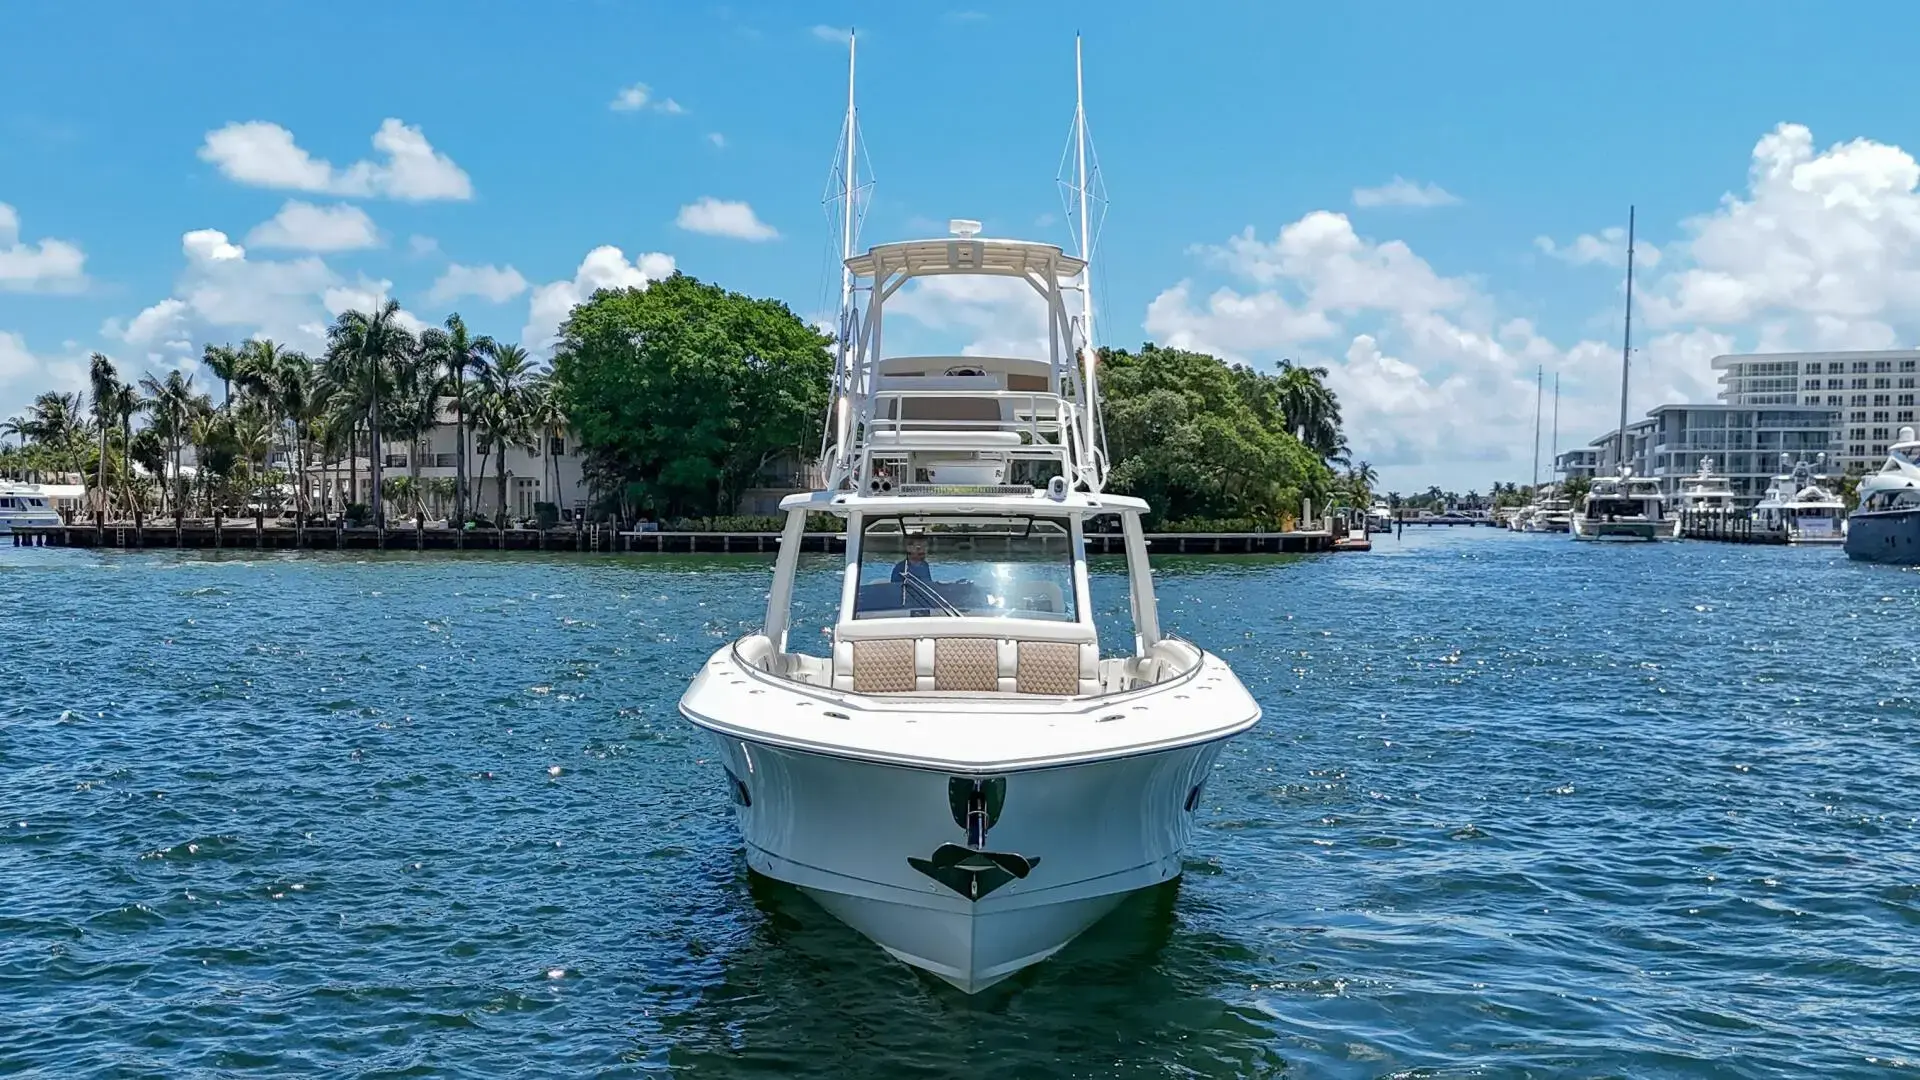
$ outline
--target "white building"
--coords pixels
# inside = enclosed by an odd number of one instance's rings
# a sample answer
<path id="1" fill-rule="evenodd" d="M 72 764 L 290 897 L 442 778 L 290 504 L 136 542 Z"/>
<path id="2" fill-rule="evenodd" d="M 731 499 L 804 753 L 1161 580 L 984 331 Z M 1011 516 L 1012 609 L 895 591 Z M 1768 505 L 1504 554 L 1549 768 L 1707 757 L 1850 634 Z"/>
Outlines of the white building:
<path id="1" fill-rule="evenodd" d="M 1745 506 L 1759 501 L 1772 477 L 1781 473 L 1781 455 L 1812 462 L 1825 453 L 1829 472 L 1840 472 L 1839 409 L 1785 403 L 1742 405 L 1661 405 L 1627 427 L 1626 456 L 1636 475 L 1656 478 L 1669 498 L 1677 494 L 1680 479 L 1698 472 L 1703 459 L 1711 459 L 1714 473 L 1728 477 L 1733 491 Z M 1618 431 L 1597 438 L 1589 445 L 1597 473 L 1612 475 L 1620 466 Z"/>
<path id="2" fill-rule="evenodd" d="M 1556 457 L 1554 463 L 1554 471 L 1564 479 L 1591 478 L 1598 473 L 1601 451 L 1594 447 L 1590 446 L 1561 451 Z"/>
<path id="3" fill-rule="evenodd" d="M 1820 352 L 1728 355 L 1715 358 L 1711 365 L 1720 372 L 1720 400 L 1729 405 L 1760 406 L 1785 405 L 1815 406 L 1834 411 L 1834 471 L 1870 471 L 1879 467 L 1900 425 L 1915 423 L 1916 393 L 1920 393 L 1920 350 L 1888 350 L 1884 351 Z"/>

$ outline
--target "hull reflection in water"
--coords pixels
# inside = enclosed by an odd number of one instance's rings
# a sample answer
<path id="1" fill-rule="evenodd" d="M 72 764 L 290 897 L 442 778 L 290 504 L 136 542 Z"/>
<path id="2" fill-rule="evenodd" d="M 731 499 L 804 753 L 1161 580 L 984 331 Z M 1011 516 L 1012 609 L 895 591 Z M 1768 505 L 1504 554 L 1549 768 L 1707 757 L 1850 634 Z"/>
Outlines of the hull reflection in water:
<path id="1" fill-rule="evenodd" d="M 1217 742 L 1082 764 L 975 778 L 788 750 L 714 736 L 735 788 L 734 804 L 753 870 L 797 886 L 825 909 L 896 957 L 972 994 L 1054 954 L 1134 892 L 1177 878 L 1200 787 L 1221 747 Z"/>

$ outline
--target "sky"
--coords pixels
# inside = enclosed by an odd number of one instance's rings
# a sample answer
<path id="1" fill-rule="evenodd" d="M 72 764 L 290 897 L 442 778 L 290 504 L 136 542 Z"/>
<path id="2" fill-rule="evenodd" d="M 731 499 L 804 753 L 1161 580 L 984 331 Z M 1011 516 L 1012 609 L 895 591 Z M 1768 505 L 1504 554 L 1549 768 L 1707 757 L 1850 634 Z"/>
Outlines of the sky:
<path id="1" fill-rule="evenodd" d="M 0 4 L 0 417 L 16 413 L 39 391 L 82 389 L 87 354 L 105 351 L 127 372 L 196 369 L 202 345 L 261 336 L 313 351 L 334 314 L 391 295 L 422 326 L 458 310 L 473 328 L 545 353 L 566 310 L 599 286 L 641 284 L 678 270 L 824 318 L 835 303 L 837 242 L 821 203 L 845 107 L 845 29 L 858 27 L 860 124 L 875 182 L 861 238 L 868 243 L 943 234 L 951 217 L 982 219 L 987 234 L 1071 244 L 1056 181 L 1073 111 L 1073 34 L 1085 35 L 1087 115 L 1109 201 L 1095 254 L 1099 340 L 1123 348 L 1154 340 L 1268 368 L 1284 360 L 1324 367 L 1342 402 L 1354 457 L 1374 464 L 1383 490 L 1466 489 L 1531 478 L 1536 370 L 1549 386 L 1540 457 L 1549 457 L 1557 376 L 1560 448 L 1586 444 L 1618 419 L 1627 207 L 1638 219 L 1630 410 L 1715 397 L 1714 355 L 1763 349 L 1911 347 L 1920 335 L 1920 142 L 1908 44 L 1920 36 L 1920 6 L 1863 2 L 1839 11 L 1786 2 L 1306 6 L 1289 4 L 771 3 L 465 3 Z M 899 342 L 988 352 L 1032 337 L 1032 315 L 1003 290 L 934 288 L 902 295 Z"/>

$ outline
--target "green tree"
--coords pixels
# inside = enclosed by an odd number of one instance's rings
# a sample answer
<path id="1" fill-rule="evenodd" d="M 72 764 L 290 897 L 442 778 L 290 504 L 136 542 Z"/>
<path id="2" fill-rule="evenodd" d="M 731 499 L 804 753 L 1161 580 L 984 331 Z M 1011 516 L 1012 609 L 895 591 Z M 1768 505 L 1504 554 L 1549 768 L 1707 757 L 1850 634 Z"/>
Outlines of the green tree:
<path id="1" fill-rule="evenodd" d="M 1107 348 L 1101 351 L 1101 376 L 1113 491 L 1143 497 L 1155 508 L 1157 521 L 1192 519 L 1246 519 L 1275 526 L 1298 511 L 1305 497 L 1323 503 L 1334 478 L 1321 457 L 1287 430 L 1270 378 L 1243 368 L 1231 368 L 1213 356 L 1147 344 L 1136 354 Z"/>
<path id="2" fill-rule="evenodd" d="M 191 421 L 207 400 L 193 390 L 192 377 L 176 369 L 169 372 L 164 379 L 152 374 L 142 376 L 141 385 L 147 396 L 146 404 L 154 419 L 154 425 L 171 450 L 172 469 L 170 482 L 163 484 L 164 499 L 161 512 L 171 506 L 177 516 L 184 512 L 185 492 L 181 458 L 183 446 L 189 437 Z M 165 475 L 164 467 L 155 475 Z"/>
<path id="3" fill-rule="evenodd" d="M 469 372 L 478 373 L 484 371 L 495 344 L 491 337 L 470 335 L 461 316 L 455 313 L 448 316 L 443 328 L 429 328 L 422 336 L 423 348 L 451 377 L 455 419 L 455 443 L 454 518 L 456 522 L 464 522 L 467 508 L 467 406 L 466 377 Z"/>
<path id="4" fill-rule="evenodd" d="M 215 376 L 221 379 L 223 391 L 222 412 L 230 411 L 233 385 L 244 362 L 245 346 L 238 350 L 230 344 L 215 345 L 209 344 L 203 348 L 202 362 Z"/>
<path id="5" fill-rule="evenodd" d="M 497 492 L 496 523 L 503 523 L 507 516 L 507 474 L 505 456 L 509 444 L 528 442 L 533 423 L 532 396 L 540 379 L 525 349 L 520 346 L 495 342 L 489 348 L 490 362 L 483 370 L 477 393 L 476 424 L 485 430 L 485 448 L 494 455 Z M 481 474 L 484 478 L 486 458 L 483 454 Z"/>
<path id="6" fill-rule="evenodd" d="M 371 514 L 376 523 L 384 522 L 381 485 L 377 482 L 383 471 L 382 398 L 389 389 L 394 365 L 402 361 L 415 349 L 411 333 L 399 322 L 400 304 L 389 298 L 377 304 L 372 312 L 348 311 L 340 313 L 328 331 L 330 353 L 339 353 L 340 365 L 350 377 L 365 407 L 369 447 Z"/>
<path id="7" fill-rule="evenodd" d="M 115 409 L 119 380 L 112 361 L 102 353 L 96 352 L 90 355 L 89 378 L 92 394 L 92 414 L 99 433 L 99 453 L 95 491 L 96 509 L 104 511 L 108 508 L 107 489 L 108 439 L 116 418 Z"/>
<path id="8" fill-rule="evenodd" d="M 807 454 L 819 443 L 832 363 L 826 339 L 779 301 L 750 298 L 678 273 L 644 289 L 602 290 L 573 311 L 562 328 L 554 362 L 554 393 L 570 432 L 581 448 L 589 481 L 598 492 L 618 499 L 623 515 L 646 506 L 666 515 L 730 513 L 740 493 L 782 456 Z"/>

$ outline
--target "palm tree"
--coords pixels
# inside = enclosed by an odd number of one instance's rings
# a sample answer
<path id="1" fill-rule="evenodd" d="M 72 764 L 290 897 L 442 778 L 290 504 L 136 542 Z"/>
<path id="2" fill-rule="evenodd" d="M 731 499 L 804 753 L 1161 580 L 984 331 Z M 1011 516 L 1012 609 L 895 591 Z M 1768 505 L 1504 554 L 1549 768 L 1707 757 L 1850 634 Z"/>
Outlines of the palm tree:
<path id="1" fill-rule="evenodd" d="M 1278 382 L 1278 404 L 1288 431 L 1325 459 L 1339 459 L 1345 455 L 1345 442 L 1341 432 L 1341 415 L 1336 395 L 1324 384 L 1329 372 L 1327 368 L 1295 366 L 1291 361 L 1282 361 Z"/>
<path id="2" fill-rule="evenodd" d="M 394 363 L 413 350 L 412 336 L 399 322 L 400 306 L 396 300 L 386 299 L 371 312 L 347 311 L 340 314 L 328 331 L 330 350 L 338 350 L 351 366 L 355 379 L 365 387 L 366 416 L 370 453 L 370 501 L 372 514 L 376 524 L 385 521 L 380 482 L 383 467 L 381 402 Z"/>
<path id="3" fill-rule="evenodd" d="M 509 443 L 528 439 L 531 426 L 531 414 L 528 394 L 537 376 L 525 349 L 517 345 L 503 345 L 496 342 L 490 352 L 491 364 L 485 374 L 481 399 L 489 441 L 497 454 L 496 480 L 498 497 L 497 508 L 501 522 L 505 519 L 507 508 L 505 453 Z"/>
<path id="4" fill-rule="evenodd" d="M 409 470 L 406 484 L 393 486 L 392 490 L 401 494 L 402 501 L 411 501 L 414 514 L 424 513 L 425 508 L 420 496 L 420 476 L 422 440 L 437 424 L 441 397 L 446 387 L 446 378 L 439 372 L 440 364 L 427 345 L 422 343 L 394 365 L 394 389 L 387 417 L 388 432 L 395 440 L 409 443 Z"/>
<path id="5" fill-rule="evenodd" d="M 208 344 L 203 348 L 202 363 L 222 380 L 223 390 L 222 412 L 230 411 L 232 396 L 232 385 L 243 364 L 244 349 L 237 350 L 229 344 L 216 345 Z"/>
<path id="6" fill-rule="evenodd" d="M 141 408 L 141 400 L 137 389 L 134 385 L 122 382 L 115 389 L 112 401 L 112 411 L 121 435 L 121 446 L 124 464 L 122 472 L 124 494 L 129 508 L 134 506 L 135 498 L 133 486 L 132 454 L 133 438 L 130 418 Z"/>
<path id="7" fill-rule="evenodd" d="M 467 401 L 465 377 L 468 371 L 483 372 L 496 343 L 488 336 L 471 337 L 461 316 L 455 312 L 445 320 L 445 329 L 429 328 L 423 335 L 423 344 L 428 353 L 452 376 L 452 395 L 456 416 L 456 473 L 453 499 L 455 521 L 463 524 L 466 513 L 467 425 Z"/>
<path id="8" fill-rule="evenodd" d="M 194 393 L 191 377 L 176 369 L 169 372 L 164 381 L 151 374 L 142 377 L 141 384 L 148 397 L 147 406 L 154 414 L 161 433 L 167 440 L 171 451 L 172 469 L 171 484 L 162 487 L 171 487 L 171 505 L 177 517 L 182 513 L 185 494 L 181 468 L 181 452 L 197 402 L 205 398 Z M 163 501 L 162 512 L 166 510 L 168 503 Z"/>
<path id="9" fill-rule="evenodd" d="M 115 405 L 119 381 L 114 366 L 109 358 L 101 353 L 95 352 L 90 355 L 89 376 L 92 392 L 92 413 L 99 432 L 99 457 L 96 482 L 96 509 L 104 513 L 108 508 L 106 479 L 108 454 L 108 436 L 113 427 Z"/>
<path id="10" fill-rule="evenodd" d="M 555 438 L 565 421 L 549 377 L 543 375 L 537 378 L 528 388 L 528 412 L 531 426 L 539 432 L 541 453 L 543 460 L 543 483 L 547 474 L 551 475 L 553 484 L 545 501 L 552 503 L 558 510 L 560 485 L 558 462 L 552 453 L 552 446 Z"/>

